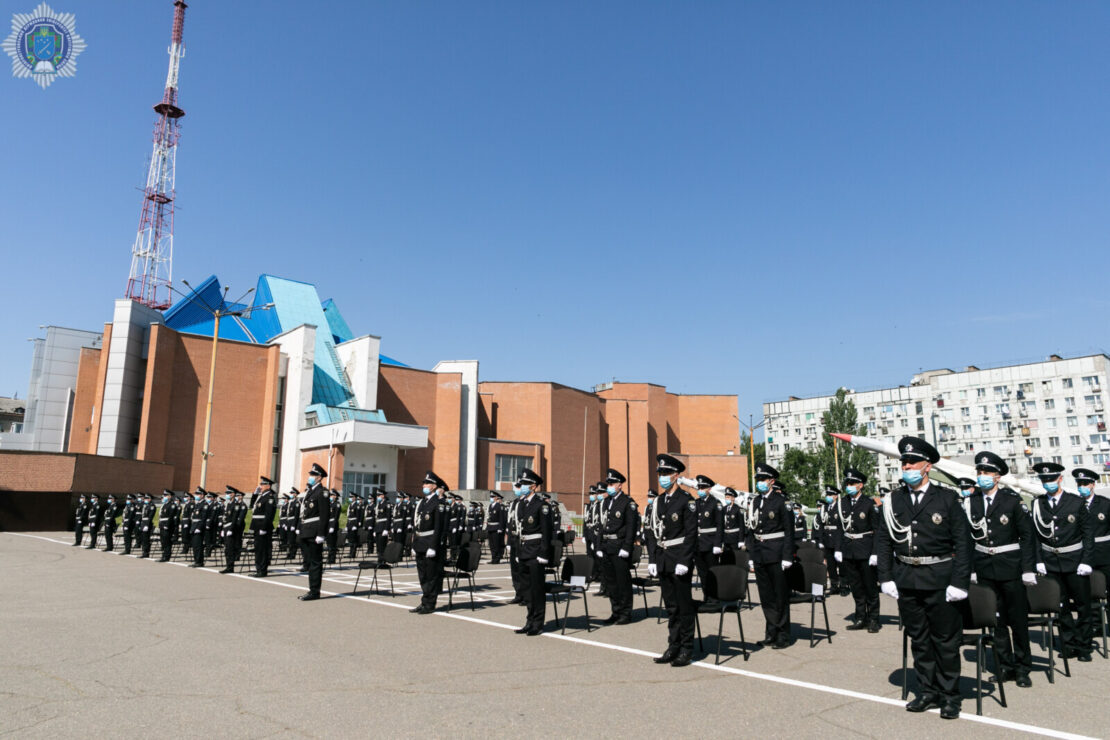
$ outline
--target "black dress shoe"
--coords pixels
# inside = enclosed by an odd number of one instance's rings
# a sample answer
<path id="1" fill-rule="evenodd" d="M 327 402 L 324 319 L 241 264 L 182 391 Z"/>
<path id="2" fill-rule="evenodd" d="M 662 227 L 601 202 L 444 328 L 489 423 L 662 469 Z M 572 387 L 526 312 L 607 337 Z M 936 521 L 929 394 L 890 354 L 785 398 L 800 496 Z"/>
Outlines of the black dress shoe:
<path id="1" fill-rule="evenodd" d="M 194 563 L 192 563 L 187 566 L 190 568 L 197 568 L 202 567 L 201 565 Z"/>
<path id="2" fill-rule="evenodd" d="M 867 630 L 870 633 L 876 633 L 881 630 L 881 626 L 880 621 L 874 620 L 868 623 Z"/>
<path id="3" fill-rule="evenodd" d="M 424 609 L 423 605 L 419 605 L 419 606 L 409 609 L 410 613 L 419 614 L 423 613 Z"/>
<path id="4" fill-rule="evenodd" d="M 667 650 L 660 656 L 653 658 L 653 663 L 662 664 L 671 663 L 679 653 L 678 649 L 670 645 Z"/>
<path id="5" fill-rule="evenodd" d="M 520 604 L 524 603 L 522 598 L 518 597 L 515 598 L 508 602 L 510 604 Z"/>
<path id="6" fill-rule="evenodd" d="M 671 667 L 684 667 L 690 665 L 692 661 L 692 655 L 689 651 L 683 650 L 671 661 Z"/>
<path id="7" fill-rule="evenodd" d="M 955 719 L 959 717 L 961 707 L 959 700 L 950 700 L 944 702 L 940 712 L 941 719 Z"/>
<path id="8" fill-rule="evenodd" d="M 631 618 L 627 616 L 622 616 L 615 620 L 614 625 L 626 625 L 631 623 Z"/>
<path id="9" fill-rule="evenodd" d="M 1017 686 L 1023 688 L 1027 688 L 1032 687 L 1032 683 L 1030 678 L 1028 674 L 1019 674 L 1016 679 L 1015 682 Z"/>
<path id="10" fill-rule="evenodd" d="M 789 639 L 785 638 L 781 638 L 775 641 L 770 647 L 774 650 L 781 650 L 790 647 L 791 643 Z"/>
<path id="11" fill-rule="evenodd" d="M 614 624 L 618 621 L 619 617 L 614 614 L 609 617 L 602 622 L 605 625 L 610 625 Z"/>
<path id="12" fill-rule="evenodd" d="M 866 624 L 861 621 L 854 621 L 845 628 L 849 631 L 854 631 L 863 630 L 866 628 Z"/>
<path id="13" fill-rule="evenodd" d="M 999 682 L 1011 682 L 1015 681 L 1016 677 L 1016 672 L 1012 669 L 1003 669 L 998 675 Z"/>
<path id="14" fill-rule="evenodd" d="M 306 573 L 308 572 L 308 568 L 304 567 L 303 567 L 298 570 L 299 573 Z"/>
<path id="15" fill-rule="evenodd" d="M 530 627 L 526 625 L 526 626 L 516 629 L 513 631 L 517 634 L 525 634 L 529 632 L 530 631 Z"/>
<path id="16" fill-rule="evenodd" d="M 1077 656 L 1077 660 L 1081 662 L 1092 662 L 1092 657 L 1090 652 L 1084 652 L 1086 653 L 1081 653 Z"/>
<path id="17" fill-rule="evenodd" d="M 923 694 L 916 697 L 906 704 L 906 711 L 917 713 L 924 712 L 932 708 L 940 707 L 941 703 L 938 696 L 934 694 Z"/>
<path id="18" fill-rule="evenodd" d="M 534 626 L 525 633 L 528 636 L 540 636 L 543 632 L 543 628 L 539 626 Z"/>
<path id="19" fill-rule="evenodd" d="M 229 568 L 226 568 L 218 572 L 221 574 L 228 574 L 233 573 L 233 570 Z"/>
<path id="20" fill-rule="evenodd" d="M 758 641 L 757 645 L 765 647 L 773 645 L 775 642 L 775 638 L 765 638 L 765 639 Z"/>
<path id="21" fill-rule="evenodd" d="M 316 600 L 320 599 L 320 596 L 321 595 L 309 592 L 298 596 L 299 600 L 306 601 Z"/>

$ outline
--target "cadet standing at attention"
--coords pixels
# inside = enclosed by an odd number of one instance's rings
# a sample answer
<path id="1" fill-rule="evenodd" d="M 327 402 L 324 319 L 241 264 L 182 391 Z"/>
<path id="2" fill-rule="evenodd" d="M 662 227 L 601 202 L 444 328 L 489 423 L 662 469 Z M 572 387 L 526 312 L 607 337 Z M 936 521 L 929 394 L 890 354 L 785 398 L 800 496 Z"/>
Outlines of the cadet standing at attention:
<path id="1" fill-rule="evenodd" d="M 843 483 L 845 495 L 838 500 L 838 520 L 842 523 L 834 556 L 848 582 L 855 604 L 853 620 L 846 630 L 864 630 L 874 634 L 881 629 L 877 567 L 876 534 L 880 526 L 880 513 L 871 497 L 863 495 L 863 487 L 867 479 L 864 474 L 852 467 L 845 470 Z"/>
<path id="2" fill-rule="evenodd" d="M 536 636 L 542 633 L 545 620 L 546 598 L 544 570 L 551 556 L 552 526 L 552 516 L 550 504 L 544 501 L 538 490 L 544 480 L 530 468 L 522 468 L 519 481 L 521 496 L 513 514 L 517 522 L 516 529 L 519 533 L 519 545 L 514 547 L 514 552 L 526 577 L 525 601 L 527 608 L 526 625 L 514 631 L 518 634 Z"/>
<path id="3" fill-rule="evenodd" d="M 323 547 L 331 510 L 327 492 L 321 482 L 328 474 L 318 463 L 313 463 L 307 478 L 306 489 L 300 500 L 299 526 L 297 540 L 300 546 L 308 574 L 309 590 L 297 598 L 303 601 L 316 600 L 320 598 L 323 568 Z"/>
<path id="4" fill-rule="evenodd" d="M 635 503 L 623 490 L 623 485 L 626 481 L 625 475 L 610 467 L 605 478 L 607 498 L 602 502 L 598 555 L 601 559 L 612 612 L 604 623 L 622 625 L 631 623 L 632 601 L 632 591 L 630 559 L 636 534 L 637 520 L 637 508 Z"/>
<path id="5" fill-rule="evenodd" d="M 668 616 L 668 646 L 663 654 L 653 659 L 655 663 L 683 667 L 692 663 L 696 615 L 692 597 L 692 570 L 698 535 L 697 504 L 677 485 L 677 475 L 685 471 L 685 466 L 674 457 L 660 453 L 656 458 L 659 489 L 652 511 L 651 527 L 654 533 L 654 551 L 650 554 L 649 575 L 660 578 L 661 593 Z"/>
<path id="6" fill-rule="evenodd" d="M 442 588 L 445 553 L 442 549 L 446 534 L 447 521 L 446 498 L 447 484 L 431 470 L 426 472 L 422 487 L 423 497 L 414 509 L 413 518 L 413 549 L 415 553 L 418 577 L 423 595 L 420 604 L 409 611 L 418 614 L 429 614 L 435 611 L 437 600 Z"/>
<path id="7" fill-rule="evenodd" d="M 75 538 L 72 546 L 80 546 L 83 536 L 83 531 L 87 518 L 87 514 L 89 506 L 85 494 L 80 494 L 77 507 L 75 511 Z"/>
<path id="8" fill-rule="evenodd" d="M 161 546 L 161 552 L 160 562 L 167 562 L 171 559 L 174 539 L 179 529 L 179 519 L 181 512 L 181 507 L 169 489 L 164 489 L 161 507 L 159 511 L 159 531 Z"/>
<path id="9" fill-rule="evenodd" d="M 749 505 L 747 549 L 755 574 L 762 609 L 765 619 L 765 637 L 759 644 L 777 649 L 787 648 L 791 643 L 789 605 L 790 590 L 787 584 L 785 571 L 792 566 L 795 549 L 793 513 L 781 492 L 774 490 L 779 473 L 776 469 L 765 463 L 756 463 L 755 475 L 757 495 L 752 497 Z"/>
<path id="10" fill-rule="evenodd" d="M 252 507 L 251 525 L 255 560 L 255 569 L 251 576 L 256 577 L 266 577 L 272 556 L 274 521 L 274 517 L 277 510 L 277 501 L 275 493 L 272 488 L 273 480 L 265 476 L 261 476 L 258 491 Z"/>

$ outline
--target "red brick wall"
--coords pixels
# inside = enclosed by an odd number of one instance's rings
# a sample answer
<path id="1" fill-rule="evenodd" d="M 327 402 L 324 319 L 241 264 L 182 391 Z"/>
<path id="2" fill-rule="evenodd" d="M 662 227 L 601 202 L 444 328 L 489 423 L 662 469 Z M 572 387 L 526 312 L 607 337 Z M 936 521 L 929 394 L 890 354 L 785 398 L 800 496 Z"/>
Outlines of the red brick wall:
<path id="1" fill-rule="evenodd" d="M 429 442 L 427 448 L 403 450 L 398 453 L 398 488 L 410 492 L 419 490 L 426 470 L 433 469 L 451 486 L 458 486 L 460 444 L 459 433 L 459 415 L 461 411 L 461 375 L 456 373 L 439 374 L 416 369 L 382 365 L 379 370 L 378 404 L 388 421 L 428 427 Z"/>
<path id="2" fill-rule="evenodd" d="M 172 483 L 173 469 L 168 465 L 111 457 L 82 454 L 15 451 L 0 451 L 0 490 L 16 491 L 109 493 L 159 492 Z"/>
<path id="3" fill-rule="evenodd" d="M 305 490 L 308 475 L 313 463 L 319 464 L 325 471 L 329 471 L 329 451 L 331 455 L 330 470 L 328 477 L 322 481 L 322 485 L 327 488 L 333 488 L 339 491 L 343 490 L 342 485 L 344 462 L 344 454 L 342 448 L 336 446 L 330 450 L 325 448 L 303 451 L 301 463 L 301 473 L 298 479 L 294 484 L 301 491 Z"/>
<path id="4" fill-rule="evenodd" d="M 68 451 L 78 453 L 95 453 L 96 439 L 91 435 L 94 424 L 93 414 L 95 407 L 101 350 L 93 348 L 81 348 L 79 358 L 77 375 Z"/>
<path id="5" fill-rule="evenodd" d="M 692 454 L 707 454 L 722 455 L 730 451 L 739 453 L 739 423 L 735 416 L 737 412 L 737 396 L 711 395 L 703 396 L 677 396 L 681 423 L 681 452 Z"/>
<path id="6" fill-rule="evenodd" d="M 739 490 L 746 490 L 750 487 L 748 475 L 747 456 L 742 454 L 730 455 L 687 455 L 681 454 L 675 456 L 687 466 L 687 471 L 683 475 L 692 478 L 699 474 L 706 475 L 717 483 L 724 486 L 730 486 Z"/>
<path id="7" fill-rule="evenodd" d="M 100 355 L 94 390 L 93 412 L 91 429 L 89 431 L 89 446 L 86 452 L 96 454 L 104 402 L 104 397 L 109 351 L 113 327 L 112 323 L 106 323 L 103 334 L 102 345 L 103 350 Z M 70 449 L 75 452 L 80 450 Z"/>
<path id="8" fill-rule="evenodd" d="M 534 461 L 543 458 L 543 446 L 535 443 L 522 443 L 485 439 L 480 439 L 478 445 L 478 488 L 493 490 L 511 491 L 511 483 L 505 483 L 498 484 L 495 480 L 496 472 L 495 461 L 497 455 L 506 455 L 532 457 Z"/>

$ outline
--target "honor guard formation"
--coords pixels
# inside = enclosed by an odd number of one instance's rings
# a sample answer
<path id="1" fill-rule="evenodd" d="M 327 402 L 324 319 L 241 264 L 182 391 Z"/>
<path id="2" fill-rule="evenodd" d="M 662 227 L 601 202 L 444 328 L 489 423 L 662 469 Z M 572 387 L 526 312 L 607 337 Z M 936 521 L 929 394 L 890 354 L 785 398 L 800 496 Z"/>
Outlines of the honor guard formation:
<path id="1" fill-rule="evenodd" d="M 892 598 L 909 648 L 918 691 L 905 707 L 913 713 L 938 708 L 943 719 L 957 718 L 962 707 L 958 684 L 966 629 L 988 626 L 997 682 L 1031 687 L 1030 615 L 1056 614 L 1062 660 L 1090 661 L 1110 569 L 1110 499 L 1093 494 L 1098 474 L 1082 467 L 1071 471 L 1079 495 L 1062 491 L 1064 467 L 1047 461 L 1034 466 L 1045 492 L 1029 504 L 998 480 L 1009 473 L 1005 460 L 987 450 L 974 456 L 976 479 L 959 479 L 957 491 L 931 481 L 930 473 L 940 454 L 924 440 L 908 436 L 899 442 L 903 485 L 877 499 L 863 494 L 868 476 L 849 467 L 839 487 L 826 486 L 810 528 L 799 504 L 789 502 L 773 466 L 755 465 L 755 491 L 749 493 L 719 486 L 705 474 L 684 479 L 685 464 L 666 453 L 656 456 L 658 490 L 649 491 L 643 512 L 625 489 L 627 478 L 615 468 L 590 489 L 579 539 L 562 525 L 559 507 L 543 489 L 544 479 L 528 467 L 521 470 L 507 505 L 499 492 L 491 492 L 487 507 L 451 492 L 446 481 L 428 470 L 418 496 L 376 488 L 371 496 L 352 495 L 342 527 L 342 495 L 323 486 L 328 472 L 313 464 L 302 492 L 295 488 L 279 496 L 266 476 L 246 502 L 244 493 L 229 486 L 222 495 L 198 488 L 190 497 L 163 490 L 160 505 L 148 494 L 79 497 L 73 546 L 98 547 L 112 552 L 122 529 L 122 553 L 150 557 L 154 532 L 158 534 L 161 562 L 170 561 L 176 547 L 199 568 L 216 555 L 228 574 L 250 552 L 254 577 L 266 578 L 275 557 L 299 563 L 309 582 L 301 601 L 320 599 L 324 566 L 375 554 L 375 560 L 358 561 L 359 569 L 385 570 L 405 558 L 413 558 L 422 596 L 413 614 L 434 613 L 447 575 L 472 574 L 484 554 L 491 565 L 508 561 L 515 604 L 526 607 L 520 634 L 535 636 L 545 631 L 547 597 L 597 582 L 611 609 L 604 625 L 620 626 L 633 622 L 633 593 L 658 586 L 667 619 L 666 646 L 653 662 L 683 668 L 695 659 L 696 614 L 736 612 L 758 600 L 765 625 L 759 645 L 779 651 L 791 647 L 791 603 L 817 604 L 827 595 L 851 596 L 854 609 L 847 631 L 880 632 L 880 593 Z M 585 544 L 585 554 L 563 556 L 577 542 Z M 754 574 L 755 595 L 747 589 Z"/>

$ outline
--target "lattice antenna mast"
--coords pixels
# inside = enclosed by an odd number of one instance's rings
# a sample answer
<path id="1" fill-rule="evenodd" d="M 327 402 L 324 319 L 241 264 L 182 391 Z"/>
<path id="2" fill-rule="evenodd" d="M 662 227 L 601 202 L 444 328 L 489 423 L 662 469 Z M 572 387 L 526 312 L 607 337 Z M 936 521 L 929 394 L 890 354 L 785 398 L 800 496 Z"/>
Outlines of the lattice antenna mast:
<path id="1" fill-rule="evenodd" d="M 177 145 L 180 135 L 180 120 L 186 112 L 178 106 L 178 82 L 180 63 L 184 55 L 183 32 L 186 3 L 182 0 L 175 0 L 171 44 L 169 48 L 169 67 L 163 99 L 153 107 L 158 114 L 154 129 L 153 150 L 145 188 L 138 232 L 132 250 L 132 260 L 125 297 L 162 311 L 171 305 L 171 296 L 175 185 L 175 166 Z"/>

